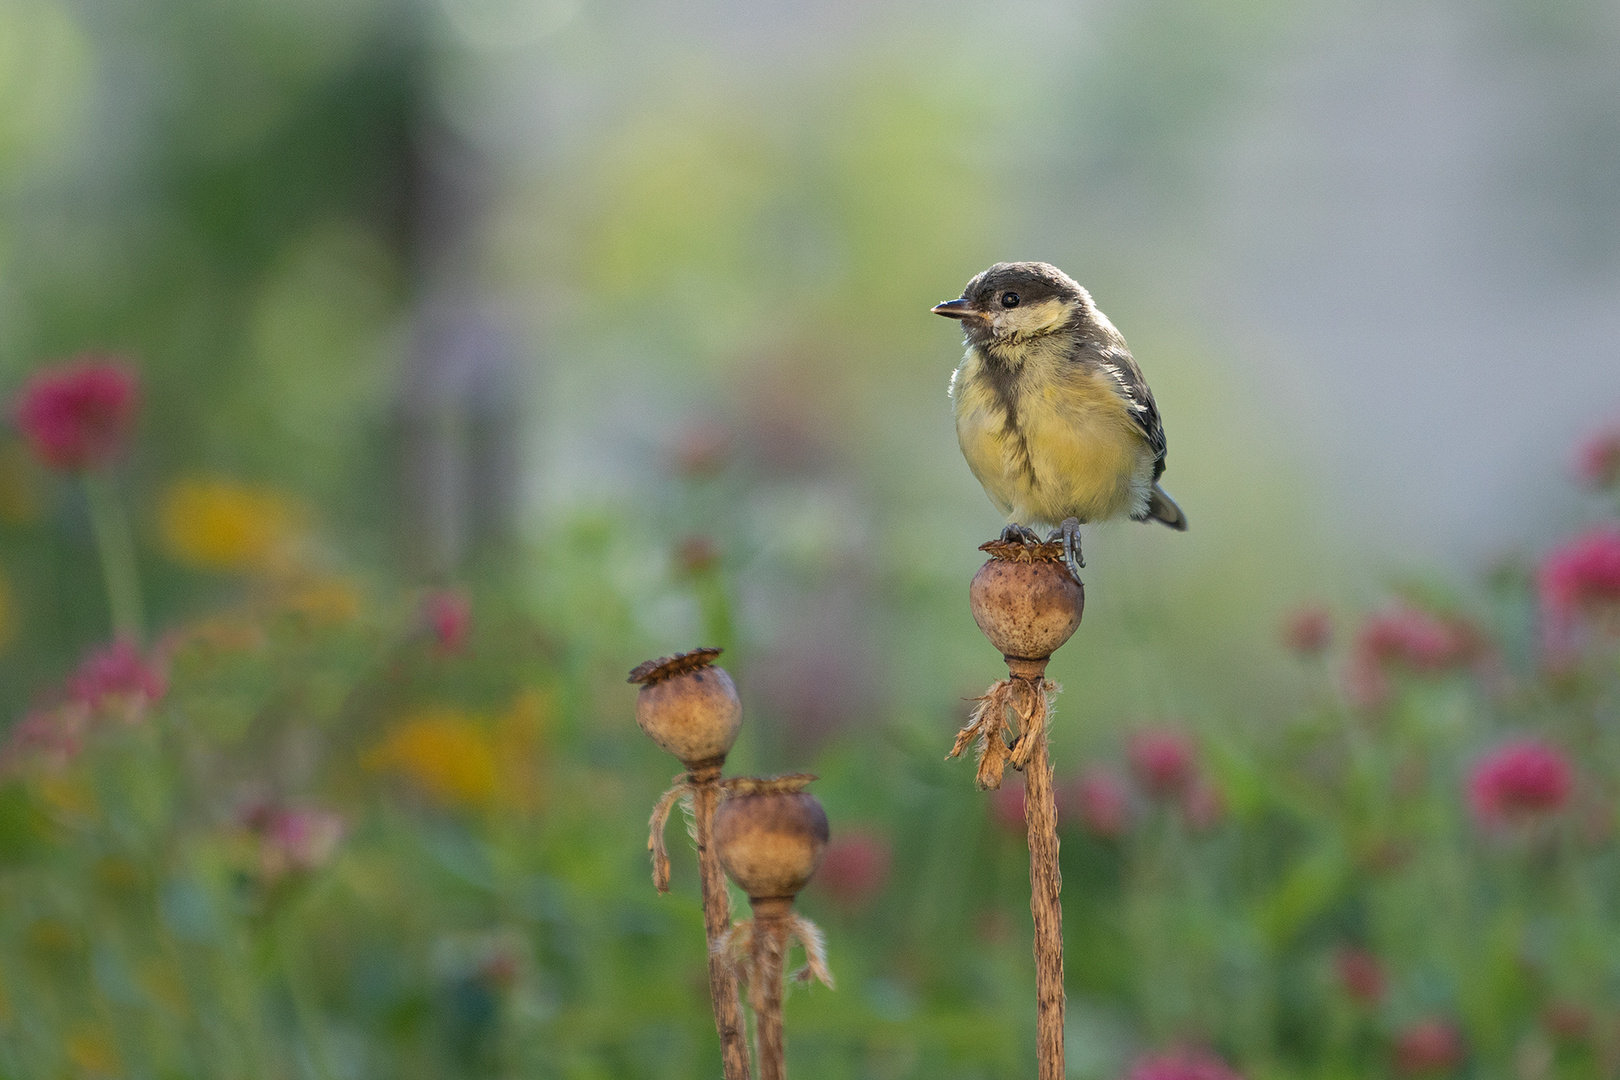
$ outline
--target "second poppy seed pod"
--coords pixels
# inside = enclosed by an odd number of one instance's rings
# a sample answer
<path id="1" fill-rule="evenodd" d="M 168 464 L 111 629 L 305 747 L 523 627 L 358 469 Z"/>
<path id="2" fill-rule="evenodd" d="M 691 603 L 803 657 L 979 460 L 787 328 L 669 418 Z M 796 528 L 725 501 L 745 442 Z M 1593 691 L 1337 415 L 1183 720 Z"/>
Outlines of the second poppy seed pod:
<path id="1" fill-rule="evenodd" d="M 720 860 L 728 875 L 754 900 L 794 897 L 802 889 L 820 865 L 829 837 L 828 819 L 819 801 L 807 792 L 797 791 L 731 795 L 723 801 L 714 816 L 714 837 Z"/>
<path id="2" fill-rule="evenodd" d="M 996 648 L 1009 658 L 1044 660 L 1066 642 L 1080 624 L 1084 607 L 1084 587 L 1067 571 L 1059 544 L 1028 545 L 996 542 L 982 546 L 991 556 L 970 583 L 970 603 L 975 622 Z"/>
<path id="3" fill-rule="evenodd" d="M 727 755 L 741 730 L 741 705 L 735 686 L 727 672 L 712 664 L 720 649 L 706 648 L 642 664 L 631 672 L 628 681 L 642 684 L 636 703 L 636 723 L 657 745 L 690 768 L 719 761 Z"/>

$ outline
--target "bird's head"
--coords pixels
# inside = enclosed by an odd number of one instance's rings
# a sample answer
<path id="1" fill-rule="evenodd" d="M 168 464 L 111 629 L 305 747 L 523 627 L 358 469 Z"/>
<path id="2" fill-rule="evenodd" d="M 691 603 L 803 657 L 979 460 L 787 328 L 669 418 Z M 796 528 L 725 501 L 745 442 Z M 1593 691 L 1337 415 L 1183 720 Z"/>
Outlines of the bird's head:
<path id="1" fill-rule="evenodd" d="M 960 320 L 970 342 L 981 345 L 1013 344 L 1063 329 L 1078 317 L 1082 319 L 1092 310 L 1091 298 L 1084 288 L 1055 266 L 1040 262 L 997 263 L 970 280 L 960 298 L 936 305 L 931 310 L 936 314 Z"/>

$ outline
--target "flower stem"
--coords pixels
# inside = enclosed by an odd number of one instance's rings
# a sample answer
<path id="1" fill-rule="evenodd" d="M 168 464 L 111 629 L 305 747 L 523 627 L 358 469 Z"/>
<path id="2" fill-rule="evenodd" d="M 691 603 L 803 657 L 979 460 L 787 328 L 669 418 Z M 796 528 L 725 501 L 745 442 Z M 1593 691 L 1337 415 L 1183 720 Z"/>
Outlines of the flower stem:
<path id="1" fill-rule="evenodd" d="M 1025 727 L 1024 737 L 1036 740 L 1026 770 L 1025 807 L 1030 858 L 1031 898 L 1037 980 L 1037 1055 L 1039 1080 L 1063 1080 L 1065 1073 L 1064 1025 L 1065 1008 L 1062 914 L 1060 898 L 1061 880 L 1053 771 L 1048 759 L 1046 714 L 1042 708 Z M 1014 678 L 1027 678 L 1032 682 L 1030 701 L 1045 693 L 1043 678 L 1045 662 L 1007 661 Z M 1030 673 L 1021 672 L 1014 664 L 1026 665 Z"/>
<path id="2" fill-rule="evenodd" d="M 692 770 L 693 809 L 706 934 L 709 951 L 709 979 L 717 1030 L 721 1046 L 725 1080 L 750 1080 L 747 1044 L 734 969 L 718 948 L 719 941 L 729 928 L 731 920 L 729 896 L 724 874 L 712 836 L 713 815 L 718 804 L 720 768 L 717 764 L 710 770 Z"/>
<path id="3" fill-rule="evenodd" d="M 752 901 L 755 928 L 752 943 L 750 990 L 756 1025 L 758 1069 L 760 1080 L 786 1080 L 782 1011 L 783 989 L 792 904 L 792 898 L 763 898 Z"/>
<path id="4" fill-rule="evenodd" d="M 143 638 L 143 618 L 141 592 L 132 535 L 127 518 L 106 476 L 87 472 L 82 476 L 93 534 L 99 553 L 110 610 L 114 636 L 138 642 Z"/>

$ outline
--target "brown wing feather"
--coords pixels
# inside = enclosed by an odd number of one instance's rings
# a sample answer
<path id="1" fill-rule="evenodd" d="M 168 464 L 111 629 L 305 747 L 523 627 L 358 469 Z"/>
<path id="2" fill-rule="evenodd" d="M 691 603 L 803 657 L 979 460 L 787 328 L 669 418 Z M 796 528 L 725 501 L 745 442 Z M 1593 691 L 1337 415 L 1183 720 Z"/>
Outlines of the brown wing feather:
<path id="1" fill-rule="evenodd" d="M 1148 442 L 1154 454 L 1153 479 L 1156 483 L 1166 469 L 1167 444 L 1161 419 L 1152 394 L 1139 367 L 1128 350 L 1118 346 L 1105 345 L 1094 348 L 1098 362 L 1117 384 L 1133 420 Z"/>

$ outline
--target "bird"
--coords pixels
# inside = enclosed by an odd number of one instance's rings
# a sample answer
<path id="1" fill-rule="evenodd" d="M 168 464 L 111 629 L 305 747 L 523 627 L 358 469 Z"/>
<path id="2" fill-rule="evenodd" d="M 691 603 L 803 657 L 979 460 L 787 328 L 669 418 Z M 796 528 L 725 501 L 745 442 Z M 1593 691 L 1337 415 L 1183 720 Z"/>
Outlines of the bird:
<path id="1" fill-rule="evenodd" d="M 1124 517 L 1137 521 L 1158 521 L 1180 532 L 1187 529 L 1187 516 L 1158 483 L 1166 466 L 1167 443 L 1157 403 L 1123 336 L 1096 306 L 1089 292 L 1059 268 L 1044 262 L 999 262 L 970 279 L 960 297 L 933 306 L 932 313 L 961 321 L 967 350 L 948 384 L 959 444 L 969 467 L 994 505 L 1009 520 L 1001 540 L 1039 543 L 1032 526 L 1052 528 L 1047 542 L 1062 541 L 1064 562 L 1078 581 L 1083 562 L 1079 526 Z"/>

